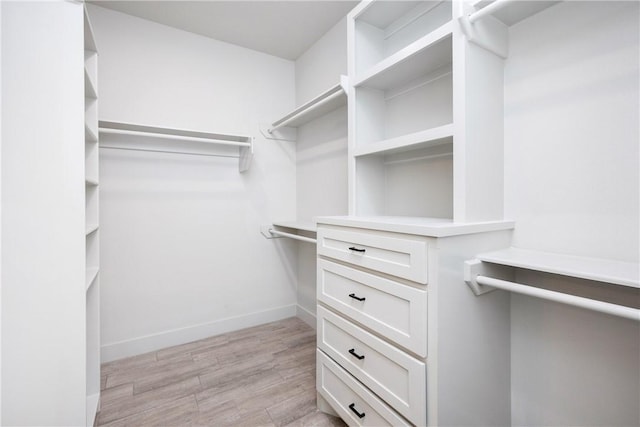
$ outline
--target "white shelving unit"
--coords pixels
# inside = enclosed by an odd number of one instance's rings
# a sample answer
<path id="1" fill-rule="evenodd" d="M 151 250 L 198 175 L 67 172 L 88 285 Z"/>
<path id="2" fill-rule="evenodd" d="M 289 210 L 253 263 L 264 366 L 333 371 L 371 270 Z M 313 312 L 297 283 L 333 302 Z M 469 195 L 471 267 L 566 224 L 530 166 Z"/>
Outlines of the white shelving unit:
<path id="1" fill-rule="evenodd" d="M 366 216 L 453 217 L 453 124 L 452 45 L 454 28 L 451 3 L 436 2 L 374 2 L 365 7 L 350 21 L 348 30 L 350 50 L 349 65 L 350 82 L 349 109 L 349 127 L 351 131 L 349 141 L 350 215 Z"/>
<path id="2" fill-rule="evenodd" d="M 100 269 L 99 240 L 99 160 L 98 137 L 98 54 L 89 19 L 85 8 L 84 15 L 84 71 L 85 105 L 85 204 L 86 256 L 85 264 L 86 274 L 86 372 L 86 426 L 92 426 L 98 409 L 100 394 L 100 294 L 99 273 Z"/>
<path id="3" fill-rule="evenodd" d="M 445 217 L 458 222 L 502 220 L 502 176 L 491 171 L 502 170 L 502 98 L 503 86 L 501 58 L 467 41 L 460 22 L 466 12 L 463 2 L 429 2 L 371 2 L 361 6 L 354 12 L 348 24 L 349 49 L 349 149 L 350 215 L 369 216 Z"/>

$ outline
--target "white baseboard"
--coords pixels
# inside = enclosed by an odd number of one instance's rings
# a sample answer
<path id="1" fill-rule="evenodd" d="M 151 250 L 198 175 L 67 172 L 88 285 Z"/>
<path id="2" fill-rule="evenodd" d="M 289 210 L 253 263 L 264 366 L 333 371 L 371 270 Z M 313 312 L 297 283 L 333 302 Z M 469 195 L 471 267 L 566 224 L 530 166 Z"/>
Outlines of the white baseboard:
<path id="1" fill-rule="evenodd" d="M 167 331 L 118 342 L 101 345 L 101 362 L 103 363 L 115 360 L 190 342 L 221 334 L 279 320 L 298 315 L 303 320 L 308 323 L 305 319 L 300 316 L 296 304 L 277 308 L 219 320 L 211 322 Z"/>
<path id="2" fill-rule="evenodd" d="M 296 316 L 302 320 L 311 327 L 315 330 L 317 330 L 316 315 L 299 305 L 297 305 L 296 308 Z"/>

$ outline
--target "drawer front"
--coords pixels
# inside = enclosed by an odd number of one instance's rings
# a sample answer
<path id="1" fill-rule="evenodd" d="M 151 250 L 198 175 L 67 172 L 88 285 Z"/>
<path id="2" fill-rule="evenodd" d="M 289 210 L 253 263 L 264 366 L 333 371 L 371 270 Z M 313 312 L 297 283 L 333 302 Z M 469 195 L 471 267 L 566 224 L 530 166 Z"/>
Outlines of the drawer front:
<path id="1" fill-rule="evenodd" d="M 348 425 L 353 426 L 406 426 L 410 425 L 372 393 L 359 383 L 321 351 L 317 350 L 317 390 Z"/>
<path id="2" fill-rule="evenodd" d="M 394 409 L 416 425 L 426 425 L 426 369 L 425 364 L 337 315 L 318 305 L 317 311 L 318 321 L 318 347 Z"/>
<path id="3" fill-rule="evenodd" d="M 318 259 L 317 299 L 374 331 L 423 357 L 427 357 L 427 291 L 418 289 L 375 275 L 322 259 Z"/>
<path id="4" fill-rule="evenodd" d="M 407 236 L 397 235 L 393 237 L 365 231 L 352 231 L 331 229 L 320 227 L 317 234 L 318 254 L 346 262 L 366 268 L 396 276 L 424 284 L 427 284 L 427 242 L 420 238 L 414 238 Z"/>

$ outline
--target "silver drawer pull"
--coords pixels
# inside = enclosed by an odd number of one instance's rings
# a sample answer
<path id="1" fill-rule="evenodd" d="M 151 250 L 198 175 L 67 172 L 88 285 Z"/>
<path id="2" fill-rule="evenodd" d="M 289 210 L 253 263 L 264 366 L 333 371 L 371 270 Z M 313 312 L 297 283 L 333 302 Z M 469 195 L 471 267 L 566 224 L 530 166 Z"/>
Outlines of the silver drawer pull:
<path id="1" fill-rule="evenodd" d="M 352 251 L 361 253 L 365 253 L 366 249 L 361 249 L 354 246 L 347 248 Z"/>

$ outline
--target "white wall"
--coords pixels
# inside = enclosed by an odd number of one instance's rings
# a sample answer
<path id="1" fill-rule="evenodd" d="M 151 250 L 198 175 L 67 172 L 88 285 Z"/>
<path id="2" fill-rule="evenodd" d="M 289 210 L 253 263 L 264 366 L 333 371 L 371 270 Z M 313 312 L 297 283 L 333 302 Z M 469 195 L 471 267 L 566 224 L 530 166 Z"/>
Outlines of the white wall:
<path id="1" fill-rule="evenodd" d="M 296 146 L 297 219 L 308 220 L 324 215 L 343 215 L 347 213 L 348 206 L 347 161 L 347 110 L 345 106 L 298 128 L 298 138 Z M 347 74 L 346 18 L 343 18 L 303 54 L 296 61 L 296 98 L 297 106 L 303 104 L 339 82 L 339 76 Z M 299 308 L 304 313 L 300 316 L 316 325 L 311 315 L 315 316 L 316 308 L 316 247 L 307 243 L 298 242 L 298 286 L 297 299 Z"/>
<path id="2" fill-rule="evenodd" d="M 505 217 L 516 221 L 513 246 L 532 249 L 637 262 L 639 255 L 639 88 L 638 84 L 639 44 L 638 2 L 563 2 L 510 28 L 510 53 L 505 68 Z M 640 328 L 638 323 L 513 294 L 512 299 L 512 425 L 640 425 Z M 520 280 L 541 280 L 534 275 L 521 275 Z"/>
<path id="3" fill-rule="evenodd" d="M 275 245 L 260 235 L 260 225 L 270 223 L 275 218 L 292 218 L 296 211 L 294 144 L 275 144 L 260 137 L 257 124 L 271 121 L 294 107 L 294 63 L 91 5 L 89 8 L 99 52 L 100 119 L 223 133 L 256 135 L 254 160 L 249 171 L 239 175 L 237 159 L 137 152 L 100 149 L 101 280 L 103 361 L 294 315 L 296 298 L 295 243 L 285 242 Z"/>
<path id="4" fill-rule="evenodd" d="M 86 349 L 85 312 L 84 148 L 83 29 L 83 5 L 71 2 L 3 2 L 2 7 L 2 220 L 2 425 L 83 425 L 85 421 L 85 353 Z"/>
<path id="5" fill-rule="evenodd" d="M 300 105 L 334 85 L 338 82 L 338 75 L 347 75 L 346 15 L 295 61 L 296 73 L 296 104 Z"/>

